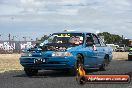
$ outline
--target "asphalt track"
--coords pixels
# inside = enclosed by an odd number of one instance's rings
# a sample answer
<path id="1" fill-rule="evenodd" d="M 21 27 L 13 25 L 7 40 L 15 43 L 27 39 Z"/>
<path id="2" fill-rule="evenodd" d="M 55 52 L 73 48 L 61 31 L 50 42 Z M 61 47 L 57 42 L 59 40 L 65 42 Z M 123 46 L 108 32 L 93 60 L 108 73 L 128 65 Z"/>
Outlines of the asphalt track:
<path id="1" fill-rule="evenodd" d="M 52 71 L 45 71 L 43 70 L 42 72 L 41 70 L 37 76 L 29 77 L 27 77 L 24 72 L 25 71 L 11 71 L 3 73 L 0 73 L 0 88 L 132 88 L 132 82 L 124 84 L 122 82 L 122 84 L 106 83 L 108 84 L 101 83 L 97 84 L 90 84 L 80 85 L 76 82 L 76 78 L 72 76 L 66 75 L 68 74 L 64 72 Z M 103 71 L 91 70 L 86 73 L 95 74 L 123 74 L 128 73 L 132 75 L 132 61 L 115 60 L 111 62 L 109 68 L 108 66 L 107 71 Z"/>

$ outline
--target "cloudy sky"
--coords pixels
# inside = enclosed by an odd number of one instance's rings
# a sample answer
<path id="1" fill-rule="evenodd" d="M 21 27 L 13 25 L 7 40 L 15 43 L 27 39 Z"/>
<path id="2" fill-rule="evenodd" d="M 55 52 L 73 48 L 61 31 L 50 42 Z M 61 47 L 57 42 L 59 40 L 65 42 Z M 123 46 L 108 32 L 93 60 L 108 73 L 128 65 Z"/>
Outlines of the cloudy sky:
<path id="1" fill-rule="evenodd" d="M 58 32 L 62 31 L 66 29 L 81 31 L 93 32 L 95 33 L 96 31 L 103 32 L 108 32 L 116 34 L 123 35 L 127 38 L 132 38 L 132 0 L 0 0 L 0 39 L 8 39 L 7 35 L 8 35 L 10 32 L 12 36 L 17 36 L 16 39 L 24 37 L 31 38 L 35 39 L 36 37 L 40 37 L 44 34 L 48 34 L 54 32 Z"/>

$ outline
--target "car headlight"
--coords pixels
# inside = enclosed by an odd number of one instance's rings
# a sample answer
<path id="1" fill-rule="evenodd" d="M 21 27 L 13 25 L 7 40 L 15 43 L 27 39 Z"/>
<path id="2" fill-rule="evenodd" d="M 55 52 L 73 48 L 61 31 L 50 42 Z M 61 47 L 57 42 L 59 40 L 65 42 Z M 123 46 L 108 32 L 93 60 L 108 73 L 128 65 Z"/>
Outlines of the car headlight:
<path id="1" fill-rule="evenodd" d="M 30 53 L 21 53 L 22 58 L 24 56 L 32 56 L 32 54 Z"/>
<path id="2" fill-rule="evenodd" d="M 54 52 L 53 51 L 52 56 L 71 56 L 73 55 L 69 52 Z"/>

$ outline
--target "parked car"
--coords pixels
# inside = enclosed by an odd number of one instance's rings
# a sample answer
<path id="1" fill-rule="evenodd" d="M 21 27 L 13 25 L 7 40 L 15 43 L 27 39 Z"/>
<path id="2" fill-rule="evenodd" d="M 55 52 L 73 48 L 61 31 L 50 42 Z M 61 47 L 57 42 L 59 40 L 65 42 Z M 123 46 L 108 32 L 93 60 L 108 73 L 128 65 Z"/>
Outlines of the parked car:
<path id="1" fill-rule="evenodd" d="M 130 47 L 128 56 L 128 60 L 131 61 L 132 61 L 132 46 L 128 46 Z"/>
<path id="2" fill-rule="evenodd" d="M 112 50 L 112 51 L 116 51 L 119 46 L 120 45 L 110 44 L 105 44 L 113 49 Z"/>
<path id="3" fill-rule="evenodd" d="M 129 51 L 129 47 L 128 47 L 124 44 L 120 44 L 122 45 L 118 45 L 120 46 L 116 48 L 115 51 L 118 52 L 128 52 Z"/>
<path id="4" fill-rule="evenodd" d="M 90 69 L 94 68 L 102 70 L 105 70 L 105 68 L 109 63 L 112 59 L 112 49 L 111 47 L 107 47 L 100 38 L 93 33 L 85 32 L 79 32 L 71 31 L 73 32 L 68 32 L 54 33 L 47 38 L 49 39 L 46 40 L 38 46 L 23 51 L 20 58 L 20 63 L 24 68 L 25 73 L 29 76 L 32 76 L 38 73 L 38 70 L 46 69 L 47 70 L 64 70 L 68 72 L 73 75 L 75 75 L 77 71 L 76 70 L 80 63 L 83 67 L 85 69 Z"/>

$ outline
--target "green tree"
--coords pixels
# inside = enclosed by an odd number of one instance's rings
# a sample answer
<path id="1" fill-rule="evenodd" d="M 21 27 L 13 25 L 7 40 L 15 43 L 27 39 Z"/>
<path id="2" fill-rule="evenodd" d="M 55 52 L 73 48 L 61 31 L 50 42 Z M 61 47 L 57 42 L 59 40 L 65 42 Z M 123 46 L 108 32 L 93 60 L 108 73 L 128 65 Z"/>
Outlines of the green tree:
<path id="1" fill-rule="evenodd" d="M 40 41 L 43 41 L 47 39 L 48 37 L 48 35 L 44 35 L 41 39 Z"/>
<path id="2" fill-rule="evenodd" d="M 111 44 L 116 44 L 120 43 L 121 39 L 122 41 L 122 37 L 120 37 L 120 36 L 115 34 L 111 34 L 107 32 L 102 32 L 104 33 L 99 33 L 98 36 L 104 36 L 104 39 L 106 43 L 110 44 L 113 43 Z"/>
<path id="3" fill-rule="evenodd" d="M 38 45 L 48 38 L 48 35 L 44 35 L 43 38 L 42 36 L 40 40 L 36 39 L 36 44 L 38 44 Z"/>

